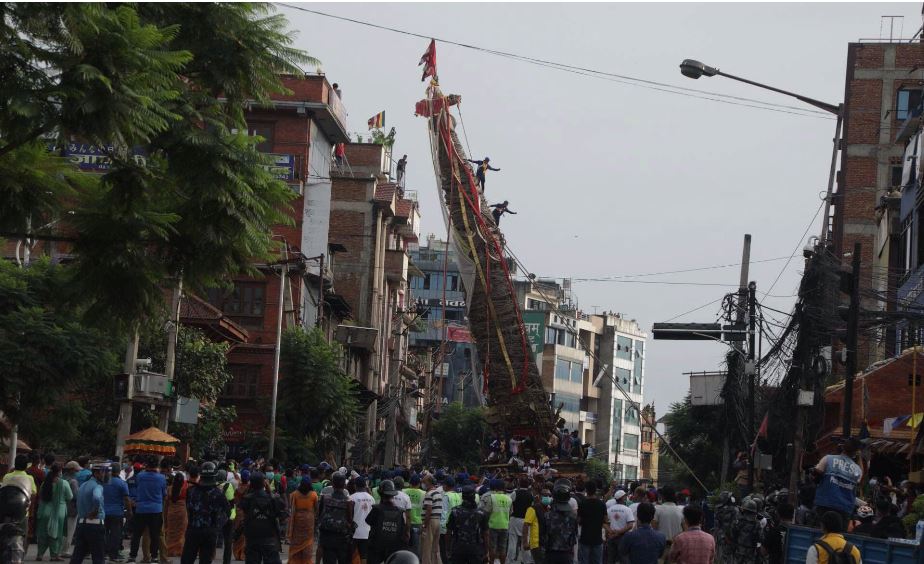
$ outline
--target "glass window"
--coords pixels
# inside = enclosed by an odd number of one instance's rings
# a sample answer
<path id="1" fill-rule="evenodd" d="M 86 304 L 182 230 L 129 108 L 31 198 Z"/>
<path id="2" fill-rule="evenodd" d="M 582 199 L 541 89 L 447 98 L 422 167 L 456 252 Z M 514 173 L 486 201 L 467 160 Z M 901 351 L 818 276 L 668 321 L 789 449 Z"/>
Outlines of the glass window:
<path id="1" fill-rule="evenodd" d="M 265 303 L 264 304 L 265 282 L 235 282 L 234 287 L 230 294 L 218 289 L 209 289 L 208 294 L 208 301 L 228 315 L 243 317 L 262 317 Z"/>
<path id="2" fill-rule="evenodd" d="M 618 384 L 627 391 L 631 391 L 631 371 L 627 369 L 616 367 L 614 370 L 614 375 Z"/>
<path id="3" fill-rule="evenodd" d="M 570 365 L 569 361 L 561 359 L 556 359 L 555 370 L 554 378 L 567 382 L 570 378 Z"/>
<path id="4" fill-rule="evenodd" d="M 264 139 L 256 145 L 256 149 L 261 152 L 268 153 L 273 152 L 274 138 L 274 123 L 250 123 L 248 126 L 248 135 L 252 137 L 258 136 Z"/>
<path id="5" fill-rule="evenodd" d="M 556 344 L 557 340 L 557 334 L 558 330 L 551 327 L 547 327 L 546 330 L 545 340 L 545 344 Z"/>
<path id="6" fill-rule="evenodd" d="M 561 405 L 560 417 L 565 420 L 565 427 L 570 430 L 578 429 L 579 423 L 580 397 L 574 394 L 558 392 L 555 396 L 554 408 L 556 409 Z"/>
<path id="7" fill-rule="evenodd" d="M 617 358 L 632 360 L 631 352 L 632 344 L 632 339 L 625 337 L 621 336 L 617 336 L 617 347 L 616 354 Z"/>
<path id="8" fill-rule="evenodd" d="M 630 465 L 625 465 L 624 469 L 624 480 L 634 480 L 638 479 L 638 467 Z"/>
<path id="9" fill-rule="evenodd" d="M 613 399 L 613 415 L 611 423 L 611 435 L 612 439 L 611 444 L 611 448 L 614 452 L 618 452 L 619 448 L 622 426 L 622 407 L 623 403 L 621 399 Z"/>
<path id="10" fill-rule="evenodd" d="M 422 283 L 422 289 L 430 289 L 431 279 L 431 278 L 430 274 L 425 274 Z"/>
<path id="11" fill-rule="evenodd" d="M 581 384 L 583 380 L 583 367 L 582 363 L 578 362 L 571 362 L 571 382 Z"/>
<path id="12" fill-rule="evenodd" d="M 633 385 L 636 392 L 640 392 L 643 378 L 643 365 L 645 341 L 635 341 L 634 361 L 633 378 Z"/>
<path id="13" fill-rule="evenodd" d="M 912 115 L 912 112 L 920 106 L 923 92 L 919 89 L 903 89 L 897 91 L 895 118 L 896 120 L 903 121 Z"/>
<path id="14" fill-rule="evenodd" d="M 639 435 L 627 433 L 623 435 L 623 451 L 637 451 L 639 447 Z"/>
<path id="15" fill-rule="evenodd" d="M 253 399 L 257 397 L 257 390 L 261 365 L 229 365 L 228 370 L 232 375 L 232 379 L 224 386 L 223 395 L 228 398 L 242 398 Z"/>
<path id="16" fill-rule="evenodd" d="M 639 424 L 639 416 L 638 412 L 633 405 L 627 405 L 625 412 L 625 420 L 626 424 Z"/>

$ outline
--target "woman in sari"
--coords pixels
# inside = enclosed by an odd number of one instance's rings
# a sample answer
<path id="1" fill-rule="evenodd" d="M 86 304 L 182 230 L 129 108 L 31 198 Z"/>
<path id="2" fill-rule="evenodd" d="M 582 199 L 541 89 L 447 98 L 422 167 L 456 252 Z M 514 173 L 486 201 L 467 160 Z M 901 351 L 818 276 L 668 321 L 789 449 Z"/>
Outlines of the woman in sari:
<path id="1" fill-rule="evenodd" d="M 244 515 L 244 511 L 239 508 L 239 503 L 241 499 L 247 492 L 249 488 L 250 471 L 244 468 L 240 474 L 240 483 L 235 492 L 235 498 L 234 503 L 238 508 L 232 528 L 233 548 L 233 554 L 234 560 L 244 561 L 246 554 L 246 540 L 242 530 Z"/>
<path id="2" fill-rule="evenodd" d="M 186 496 L 188 484 L 181 472 L 175 472 L 173 476 L 169 494 L 167 498 L 164 522 L 167 557 L 182 557 L 183 547 L 188 520 L 186 505 Z"/>
<path id="3" fill-rule="evenodd" d="M 290 545 L 289 552 L 289 564 L 313 564 L 313 558 L 314 532 L 318 509 L 318 495 L 312 489 L 310 479 L 302 478 L 297 489 L 290 495 L 289 502 L 290 517 L 287 537 Z"/>
<path id="4" fill-rule="evenodd" d="M 61 477 L 61 468 L 56 462 L 43 482 L 39 498 L 39 505 L 36 522 L 36 531 L 38 551 L 36 560 L 41 561 L 46 550 L 50 551 L 50 561 L 63 561 L 64 559 L 60 557 L 66 535 L 65 530 L 68 502 L 74 497 L 69 482 Z"/>

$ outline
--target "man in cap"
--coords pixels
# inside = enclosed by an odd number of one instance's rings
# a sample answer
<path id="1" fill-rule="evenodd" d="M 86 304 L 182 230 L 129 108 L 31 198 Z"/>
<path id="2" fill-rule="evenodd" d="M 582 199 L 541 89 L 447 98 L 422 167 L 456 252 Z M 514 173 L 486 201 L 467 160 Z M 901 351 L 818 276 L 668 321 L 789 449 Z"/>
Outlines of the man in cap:
<path id="1" fill-rule="evenodd" d="M 193 564 L 198 556 L 200 564 L 211 564 L 215 553 L 218 536 L 229 517 L 229 505 L 225 494 L 217 487 L 218 471 L 214 463 L 206 461 L 200 469 L 199 483 L 188 490 L 186 502 L 188 521 L 180 564 Z"/>
<path id="2" fill-rule="evenodd" d="M 365 521 L 369 526 L 368 564 L 381 564 L 391 555 L 403 549 L 410 539 L 410 528 L 408 522 L 407 512 L 395 505 L 394 501 L 397 491 L 392 480 L 383 480 L 378 488 L 381 502 L 373 506 Z"/>
<path id="3" fill-rule="evenodd" d="M 103 485 L 105 520 L 104 522 L 108 539 L 107 544 L 107 557 L 110 562 L 125 562 L 120 553 L 122 548 L 122 535 L 123 523 L 126 516 L 130 516 L 131 511 L 128 484 L 119 476 L 121 465 L 117 462 L 111 464 L 111 476 L 108 482 Z"/>
<path id="4" fill-rule="evenodd" d="M 356 527 L 353 536 L 353 540 L 359 553 L 361 562 L 365 564 L 368 559 L 368 550 L 370 531 L 370 527 L 367 522 L 367 518 L 370 513 L 375 502 L 373 497 L 369 492 L 364 478 L 357 476 L 350 481 L 354 488 L 355 492 L 349 496 L 354 505 L 354 520 Z"/>
<path id="5" fill-rule="evenodd" d="M 475 489 L 473 485 L 466 485 L 461 488 L 461 504 L 451 509 L 447 523 L 446 550 L 450 557 L 452 564 L 480 564 L 484 559 L 486 550 L 490 542 L 488 515 L 477 508 Z"/>
<path id="6" fill-rule="evenodd" d="M 618 562 L 619 557 L 618 546 L 623 536 L 633 529 L 636 519 L 636 515 L 631 508 L 625 505 L 627 495 L 625 490 L 618 489 L 610 500 L 606 501 L 606 508 L 607 520 L 604 524 L 607 538 L 607 559 L 610 564 Z"/>
<path id="7" fill-rule="evenodd" d="M 813 470 L 814 474 L 822 477 L 816 489 L 814 502 L 816 515 L 822 515 L 828 511 L 837 512 L 842 518 L 845 523 L 849 521 L 855 508 L 856 497 L 855 492 L 864 472 L 863 467 L 854 460 L 861 443 L 855 438 L 850 437 L 842 443 L 840 454 L 823 456 Z"/>
<path id="8" fill-rule="evenodd" d="M 420 555 L 420 534 L 422 522 L 422 513 L 424 497 L 426 492 L 420 488 L 421 480 L 420 475 L 415 473 L 410 476 L 410 487 L 404 490 L 410 501 L 411 507 L 409 516 L 410 516 L 411 541 L 409 547 L 415 554 Z"/>
<path id="9" fill-rule="evenodd" d="M 93 564 L 103 564 L 105 560 L 106 543 L 105 516 L 103 486 L 108 480 L 111 470 L 110 463 L 96 463 L 90 467 L 91 475 L 80 487 L 77 493 L 77 526 L 75 534 L 75 546 L 70 560 L 70 564 L 81 564 L 87 554 L 91 555 Z"/>
<path id="10" fill-rule="evenodd" d="M 501 169 L 490 166 L 490 157 L 486 157 L 482 160 L 473 160 L 469 159 L 469 162 L 477 165 L 476 174 L 476 180 L 483 194 L 485 187 L 485 180 L 486 170 L 500 171 Z"/>
<path id="11" fill-rule="evenodd" d="M 440 525 L 441 515 L 444 508 L 444 497 L 443 488 L 438 484 L 433 476 L 427 475 L 424 479 L 424 484 L 428 491 L 424 499 L 421 532 L 421 564 L 441 564 L 439 548 Z"/>
<path id="12" fill-rule="evenodd" d="M 355 522 L 353 517 L 354 505 L 345 489 L 346 483 L 346 476 L 338 472 L 333 474 L 331 482 L 332 491 L 322 495 L 319 505 L 319 516 L 320 546 L 323 552 L 323 564 L 351 564 L 352 550 L 352 537 L 355 527 Z"/>

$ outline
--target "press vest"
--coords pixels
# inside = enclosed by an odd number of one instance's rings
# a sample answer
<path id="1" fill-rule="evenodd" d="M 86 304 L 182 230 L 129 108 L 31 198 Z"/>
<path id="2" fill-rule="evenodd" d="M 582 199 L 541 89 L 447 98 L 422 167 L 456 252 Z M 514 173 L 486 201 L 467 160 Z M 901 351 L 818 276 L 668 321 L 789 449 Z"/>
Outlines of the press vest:
<path id="1" fill-rule="evenodd" d="M 855 490 L 860 480 L 862 473 L 861 467 L 849 457 L 844 455 L 828 456 L 824 476 L 817 488 L 814 502 L 816 506 L 828 507 L 849 513 L 853 513 L 855 502 Z"/>

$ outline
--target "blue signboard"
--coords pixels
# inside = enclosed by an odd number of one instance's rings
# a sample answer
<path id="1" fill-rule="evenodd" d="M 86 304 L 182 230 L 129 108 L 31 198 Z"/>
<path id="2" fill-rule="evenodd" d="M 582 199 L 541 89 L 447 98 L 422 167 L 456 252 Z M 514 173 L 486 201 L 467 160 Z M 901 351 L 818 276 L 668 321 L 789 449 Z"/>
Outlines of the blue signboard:
<path id="1" fill-rule="evenodd" d="M 89 171 L 108 171 L 111 167 L 111 155 L 114 151 L 114 146 L 101 146 L 85 143 L 69 142 L 64 146 L 63 151 L 53 143 L 48 144 L 49 151 L 62 155 L 82 170 Z M 136 148 L 133 152 L 132 158 L 138 164 L 145 167 L 147 159 L 141 150 Z"/>
<path id="2" fill-rule="evenodd" d="M 268 154 L 273 160 L 273 164 L 264 166 L 272 175 L 275 179 L 289 181 L 295 179 L 295 160 L 294 155 L 288 154 Z"/>

